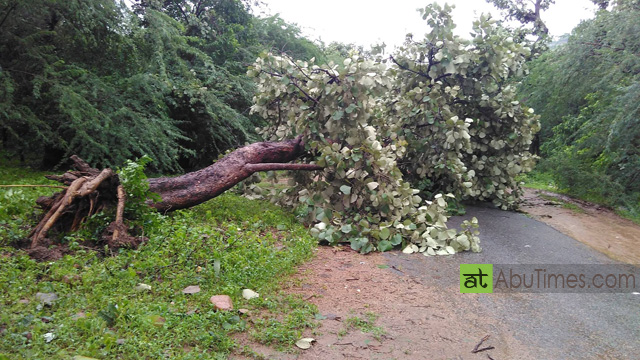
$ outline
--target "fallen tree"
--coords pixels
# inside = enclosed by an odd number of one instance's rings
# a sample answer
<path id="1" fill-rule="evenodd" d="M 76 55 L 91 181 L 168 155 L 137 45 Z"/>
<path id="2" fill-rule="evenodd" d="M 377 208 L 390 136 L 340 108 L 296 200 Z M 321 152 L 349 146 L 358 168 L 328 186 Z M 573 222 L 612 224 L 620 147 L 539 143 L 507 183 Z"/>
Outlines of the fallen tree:
<path id="1" fill-rule="evenodd" d="M 322 170 L 320 174 L 304 172 L 291 176 L 291 188 L 273 188 L 266 196 L 259 187 L 254 197 L 263 196 L 289 207 L 295 207 L 312 227 L 309 231 L 320 240 L 331 244 L 350 243 L 352 249 L 365 253 L 402 247 L 406 253 L 418 252 L 427 256 L 452 254 L 463 251 L 481 251 L 476 219 L 464 221 L 460 230 L 447 228 L 449 208 L 461 200 L 491 201 L 503 209 L 515 207 L 521 190 L 518 175 L 530 170 L 536 158 L 528 152 L 533 136 L 539 129 L 538 118 L 533 111 L 516 100 L 514 82 L 526 71 L 525 62 L 531 52 L 530 48 L 513 40 L 512 33 L 484 15 L 475 23 L 472 41 L 454 35 L 450 7 L 435 4 L 422 9 L 423 17 L 433 29 L 422 42 L 408 41 L 390 58 L 365 58 L 353 54 L 340 65 L 298 61 L 283 56 L 263 53 L 246 73 L 258 83 L 251 112 L 264 118 L 266 125 L 258 131 L 263 138 L 274 142 L 253 144 L 237 150 L 209 167 L 174 178 L 159 178 L 141 182 L 161 198 L 147 200 L 145 191 L 129 191 L 129 201 L 119 189 L 120 182 L 110 169 L 98 170 L 78 162 L 79 172 L 65 174 L 58 179 L 70 187 L 65 192 L 40 201 L 47 213 L 31 235 L 31 248 L 43 247 L 47 233 L 56 225 L 63 231 L 74 230 L 87 217 L 108 206 L 117 209 L 114 220 L 102 237 L 110 247 L 135 246 L 138 240 L 127 238 L 122 216 L 124 203 L 153 207 L 163 212 L 194 206 L 220 194 L 257 171 L 274 170 Z M 289 162 L 303 156 L 315 164 L 293 164 Z M 123 172 L 120 181 L 129 181 Z"/>
<path id="2" fill-rule="evenodd" d="M 125 191 L 115 172 L 108 168 L 101 170 L 93 168 L 76 155 L 71 157 L 76 170 L 67 172 L 62 175 L 51 175 L 46 177 L 69 186 L 65 190 L 48 197 L 38 198 L 37 203 L 44 211 L 44 215 L 30 234 L 30 248 L 33 253 L 50 244 L 46 237 L 50 231 L 67 232 L 77 230 L 85 219 L 108 208 L 116 208 L 115 220 L 109 225 L 103 234 L 102 238 L 110 248 L 136 247 L 142 239 L 130 236 L 123 217 L 126 198 Z M 295 139 L 278 142 L 261 142 L 248 145 L 232 152 L 213 164 L 203 169 L 175 177 L 162 177 L 148 179 L 149 191 L 158 195 L 160 201 L 149 200 L 147 204 L 161 212 L 167 212 L 192 207 L 216 197 L 256 172 L 279 170 L 319 170 L 323 167 L 313 164 L 303 164 L 289 163 L 303 154 L 304 146 L 301 136 Z"/>

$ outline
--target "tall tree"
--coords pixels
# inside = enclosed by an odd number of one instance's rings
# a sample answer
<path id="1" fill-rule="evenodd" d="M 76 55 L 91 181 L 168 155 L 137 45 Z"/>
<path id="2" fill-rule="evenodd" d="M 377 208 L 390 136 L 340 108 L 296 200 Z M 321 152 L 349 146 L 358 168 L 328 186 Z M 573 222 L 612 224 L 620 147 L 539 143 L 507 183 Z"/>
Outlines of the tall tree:
<path id="1" fill-rule="evenodd" d="M 528 105 L 536 108 L 542 116 L 542 155 L 548 159 L 546 168 L 551 171 L 562 188 L 574 194 L 612 205 L 622 206 L 637 212 L 640 199 L 640 155 L 638 151 L 640 115 L 638 106 L 640 93 L 640 26 L 637 20 L 640 16 L 640 6 L 637 0 L 624 1 L 617 1 L 611 9 L 598 11 L 595 18 L 582 23 L 572 32 L 567 44 L 552 50 L 533 62 L 530 73 L 520 90 Z"/>
<path id="2" fill-rule="evenodd" d="M 542 18 L 542 12 L 549 9 L 550 5 L 554 4 L 556 0 L 486 0 L 486 2 L 492 4 L 497 8 L 502 11 L 503 17 L 507 20 L 513 20 L 519 22 L 526 27 L 530 25 L 530 28 L 524 28 L 524 31 L 520 32 L 520 36 L 523 37 L 529 33 L 534 35 L 539 39 L 545 38 L 548 34 L 548 28 Z"/>

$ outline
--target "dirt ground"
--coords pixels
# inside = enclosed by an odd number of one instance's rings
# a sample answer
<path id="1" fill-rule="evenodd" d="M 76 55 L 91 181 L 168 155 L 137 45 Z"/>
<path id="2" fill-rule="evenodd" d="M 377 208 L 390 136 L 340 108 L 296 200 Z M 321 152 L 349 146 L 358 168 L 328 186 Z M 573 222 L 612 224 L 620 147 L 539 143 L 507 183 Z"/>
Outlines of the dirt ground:
<path id="1" fill-rule="evenodd" d="M 640 264 L 640 227 L 631 221 L 620 217 L 610 210 L 600 206 L 568 197 L 540 190 L 525 189 L 524 202 L 521 206 L 521 210 L 529 214 L 535 219 L 546 223 L 557 230 L 571 237 L 616 260 L 631 264 Z M 582 210 L 578 212 L 567 209 L 551 201 L 540 198 L 540 194 L 552 196 L 560 199 L 565 202 L 576 205 Z"/>
<path id="2" fill-rule="evenodd" d="M 347 248 L 319 247 L 315 258 L 301 267 L 296 279 L 286 291 L 300 295 L 317 305 L 319 311 L 326 319 L 320 320 L 320 327 L 303 335 L 317 339 L 311 348 L 286 354 L 258 345 L 251 345 L 254 350 L 269 359 L 452 359 L 460 360 L 489 359 L 538 359 L 529 345 L 520 343 L 508 327 L 491 318 L 475 315 L 474 310 L 481 294 L 460 294 L 458 283 L 443 287 L 426 286 L 418 279 L 404 274 L 401 268 L 390 268 L 388 259 L 378 253 L 363 256 Z M 539 197 L 536 190 L 527 190 L 522 210 L 562 232 L 618 260 L 636 264 L 640 263 L 640 248 L 636 245 L 640 235 L 640 227 L 615 215 L 609 210 L 565 198 L 561 200 L 579 205 L 584 211 L 579 213 Z M 380 328 L 378 332 L 368 332 L 348 326 L 347 318 L 367 319 L 373 313 L 377 318 L 373 325 Z M 605 243 L 599 235 L 605 232 L 615 233 L 616 243 Z M 472 353 L 477 344 L 487 335 L 492 335 L 478 348 L 495 347 L 489 350 Z M 390 256 L 404 256 L 400 252 Z"/>

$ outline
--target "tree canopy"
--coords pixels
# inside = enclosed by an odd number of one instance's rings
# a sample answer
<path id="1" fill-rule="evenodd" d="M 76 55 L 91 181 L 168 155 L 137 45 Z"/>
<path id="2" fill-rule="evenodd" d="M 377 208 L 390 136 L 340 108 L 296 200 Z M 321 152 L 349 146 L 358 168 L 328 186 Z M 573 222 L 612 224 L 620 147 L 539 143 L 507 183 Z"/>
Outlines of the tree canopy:
<path id="1" fill-rule="evenodd" d="M 640 200 L 640 126 L 640 25 L 637 20 L 640 16 L 640 6 L 638 1 L 618 1 L 608 10 L 604 7 L 597 13 L 595 18 L 584 22 L 574 29 L 566 44 L 550 50 L 531 64 L 531 72 L 519 90 L 527 105 L 534 107 L 541 116 L 542 128 L 540 135 L 542 157 L 549 159 L 542 163 L 542 168 L 551 172 L 561 188 L 573 194 L 614 206 L 622 206 L 631 211 L 637 211 Z"/>
<path id="2" fill-rule="evenodd" d="M 306 59 L 322 53 L 317 45 L 301 38 L 295 27 L 282 28 L 283 22 L 277 18 L 259 19 L 250 14 L 248 3 L 235 0 L 177 1 L 140 0 L 134 3 L 132 12 L 122 1 L 106 0 L 78 1 L 26 0 L 1 0 L 0 5 L 0 130 L 3 149 L 48 168 L 58 165 L 76 153 L 96 166 L 113 166 L 123 164 L 126 159 L 152 154 L 155 160 L 152 165 L 158 171 L 173 172 L 205 166 L 227 150 L 257 139 L 253 128 L 261 122 L 248 114 L 255 85 L 245 76 L 246 68 L 265 47 L 278 46 L 277 42 L 298 44 L 292 56 Z"/>
<path id="3" fill-rule="evenodd" d="M 434 4 L 421 11 L 431 31 L 424 40 L 410 40 L 390 58 L 371 59 L 353 55 L 341 64 L 315 64 L 272 54 L 263 54 L 247 73 L 258 80 L 258 90 L 252 110 L 270 123 L 260 131 L 263 136 L 279 141 L 301 135 L 306 143 L 306 159 L 326 168 L 321 175 L 313 173 L 294 174 L 295 186 L 275 194 L 277 201 L 290 205 L 303 204 L 311 220 L 317 222 L 313 231 L 318 237 L 331 243 L 349 241 L 354 249 L 364 252 L 388 249 L 403 242 L 412 244 L 413 250 L 431 254 L 445 254 L 463 250 L 479 251 L 478 240 L 471 228 L 476 224 L 466 223 L 462 234 L 446 228 L 447 199 L 463 198 L 492 201 L 505 209 L 514 205 L 520 189 L 515 176 L 532 168 L 533 157 L 528 150 L 539 123 L 532 110 L 518 103 L 512 80 L 523 74 L 525 61 L 531 50 L 513 40 L 512 33 L 486 15 L 475 22 L 471 41 L 454 35 L 451 8 Z"/>

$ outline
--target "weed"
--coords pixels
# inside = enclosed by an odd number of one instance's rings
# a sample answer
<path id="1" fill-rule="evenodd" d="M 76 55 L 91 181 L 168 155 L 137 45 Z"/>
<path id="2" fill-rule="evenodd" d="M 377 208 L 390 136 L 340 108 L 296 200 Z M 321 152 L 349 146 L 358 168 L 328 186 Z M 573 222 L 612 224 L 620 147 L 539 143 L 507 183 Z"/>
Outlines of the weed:
<path id="1" fill-rule="evenodd" d="M 253 201 L 227 193 L 195 208 L 154 217 L 153 223 L 145 224 L 144 231 L 149 240 L 136 250 L 122 249 L 114 256 L 107 257 L 78 245 L 94 236 L 94 232 L 86 229 L 62 239 L 76 251 L 55 262 L 39 263 L 32 260 L 22 251 L 9 246 L 13 240 L 25 237 L 34 220 L 33 205 L 37 196 L 52 194 L 56 189 L 22 189 L 19 197 L 0 188 L 0 205 L 0 331 L 0 358 L 67 359 L 78 355 L 102 359 L 133 358 L 217 359 L 224 358 L 237 347 L 231 334 L 246 331 L 266 331 L 265 340 L 286 348 L 303 329 L 314 327 L 315 307 L 299 299 L 277 296 L 282 281 L 295 270 L 295 266 L 312 256 L 316 242 L 292 214 L 266 202 Z M 0 172 L 0 183 L 47 183 L 38 172 L 4 166 Z M 246 308 L 251 311 L 246 316 L 233 311 L 215 311 L 208 298 L 219 293 L 231 296 L 235 308 Z M 55 293 L 58 298 L 50 305 L 43 304 L 36 293 Z M 261 293 L 259 299 L 245 300 L 240 294 L 246 287 Z M 190 285 L 200 285 L 201 293 L 183 294 L 181 290 Z M 280 318 L 281 326 L 259 314 L 266 310 L 272 319 Z M 134 290 L 139 283 L 150 285 L 150 290 Z"/>
<path id="2" fill-rule="evenodd" d="M 349 317 L 344 321 L 345 329 L 340 330 L 337 337 L 342 337 L 347 334 L 349 330 L 355 329 L 359 330 L 364 333 L 371 333 L 375 339 L 380 340 L 381 336 L 387 332 L 383 328 L 375 325 L 378 315 L 372 312 L 367 312 L 365 315 L 366 319 L 363 319 L 357 316 L 353 316 Z"/>

